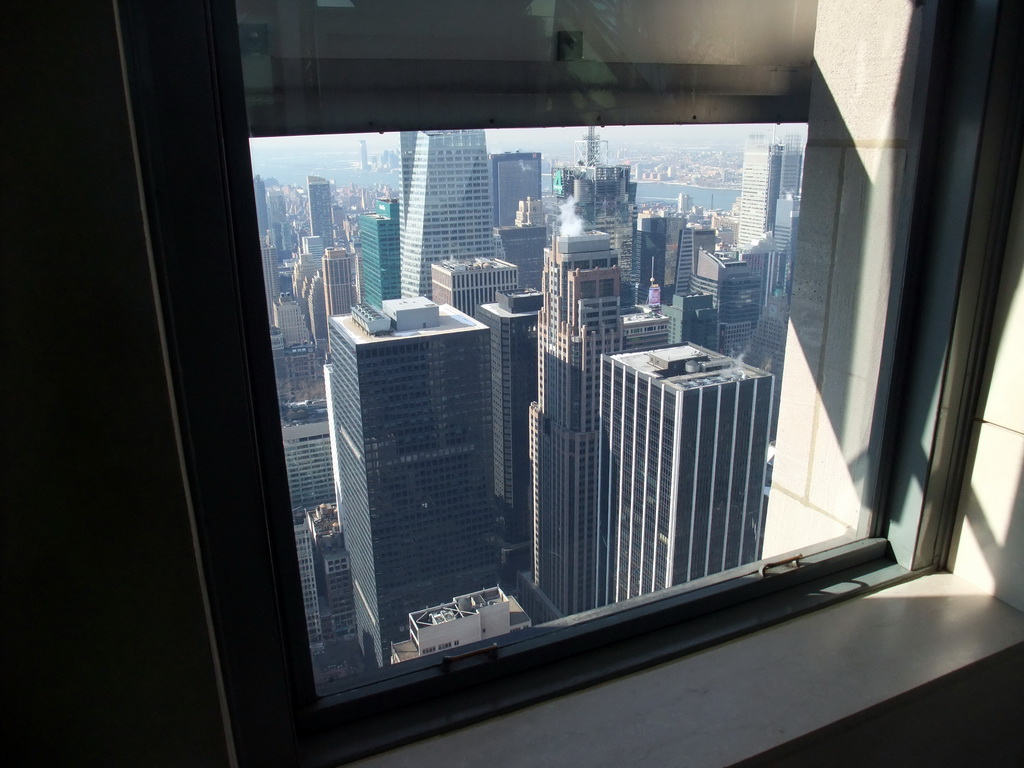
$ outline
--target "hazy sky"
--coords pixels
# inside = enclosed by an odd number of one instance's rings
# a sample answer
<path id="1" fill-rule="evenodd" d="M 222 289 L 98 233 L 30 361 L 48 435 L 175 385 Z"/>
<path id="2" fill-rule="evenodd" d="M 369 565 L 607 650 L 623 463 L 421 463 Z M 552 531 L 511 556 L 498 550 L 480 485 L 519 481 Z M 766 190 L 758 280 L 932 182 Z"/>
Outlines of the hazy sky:
<path id="1" fill-rule="evenodd" d="M 753 132 L 769 132 L 774 128 L 779 136 L 794 132 L 806 137 L 806 125 L 786 124 L 776 126 L 766 125 L 636 126 L 632 127 L 611 126 L 599 129 L 600 138 L 607 142 L 612 158 L 619 147 L 635 147 L 646 144 L 672 144 L 684 146 L 708 146 L 741 148 L 747 136 Z M 377 154 L 386 149 L 398 150 L 398 134 L 356 134 L 284 137 L 252 139 L 250 143 L 254 160 L 287 154 L 351 153 L 358 158 L 359 140 L 366 140 L 369 155 Z M 486 130 L 488 150 L 492 152 L 514 151 L 540 151 L 549 157 L 571 158 L 575 141 L 583 136 L 585 128 L 574 127 L 535 129 L 490 129 Z"/>

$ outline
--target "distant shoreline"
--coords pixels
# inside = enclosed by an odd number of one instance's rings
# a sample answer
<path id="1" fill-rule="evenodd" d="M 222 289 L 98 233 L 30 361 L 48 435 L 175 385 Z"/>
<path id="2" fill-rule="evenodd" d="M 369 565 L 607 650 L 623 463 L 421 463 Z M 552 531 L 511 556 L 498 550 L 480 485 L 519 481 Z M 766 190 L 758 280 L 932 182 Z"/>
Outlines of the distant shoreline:
<path id="1" fill-rule="evenodd" d="M 671 186 L 677 186 L 705 190 L 713 192 L 716 191 L 735 192 L 739 193 L 743 190 L 740 188 L 716 187 L 709 187 L 681 182 L 669 181 L 639 180 L 636 184 L 661 184 Z"/>

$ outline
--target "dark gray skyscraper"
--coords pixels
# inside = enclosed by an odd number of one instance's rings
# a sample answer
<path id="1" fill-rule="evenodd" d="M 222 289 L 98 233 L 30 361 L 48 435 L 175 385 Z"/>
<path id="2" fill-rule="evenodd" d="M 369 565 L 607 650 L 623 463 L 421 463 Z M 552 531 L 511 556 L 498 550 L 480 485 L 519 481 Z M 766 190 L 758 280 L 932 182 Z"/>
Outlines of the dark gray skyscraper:
<path id="1" fill-rule="evenodd" d="M 745 351 L 758 321 L 763 303 L 763 277 L 755 271 L 752 264 L 741 259 L 737 254 L 713 253 L 700 250 L 691 283 L 693 290 L 713 295 L 718 315 L 719 330 L 716 351 L 735 356 Z"/>
<path id="2" fill-rule="evenodd" d="M 492 427 L 494 436 L 494 491 L 498 506 L 500 546 L 500 582 L 508 589 L 515 589 L 516 573 L 530 568 L 533 533 L 529 427 L 530 404 L 537 399 L 537 327 L 539 311 L 543 305 L 543 294 L 535 290 L 527 289 L 497 293 L 497 303 L 480 305 L 475 316 L 491 330 Z"/>
<path id="3" fill-rule="evenodd" d="M 267 196 L 265 184 L 261 176 L 257 175 L 253 179 L 254 187 L 254 195 L 256 204 L 257 216 L 257 224 L 259 235 L 261 245 L 265 243 L 270 225 L 270 219 L 268 207 Z"/>
<path id="4" fill-rule="evenodd" d="M 514 225 L 498 227 L 494 230 L 500 241 L 500 250 L 499 257 L 518 266 L 519 287 L 540 289 L 544 260 L 544 250 L 548 242 L 547 230 L 542 201 L 538 199 L 528 198 L 519 202 Z"/>
<path id="5" fill-rule="evenodd" d="M 345 511 L 346 544 L 351 556 L 357 622 L 362 647 L 369 664 L 384 665 L 392 641 L 405 639 L 409 612 L 446 601 L 454 594 L 464 594 L 496 581 L 492 480 L 491 385 L 489 329 L 450 307 L 441 308 L 425 298 L 385 301 L 383 315 L 364 304 L 354 308 L 352 314 L 330 318 L 331 378 L 330 387 L 340 490 Z"/>
<path id="6" fill-rule="evenodd" d="M 330 182 L 323 178 L 316 176 L 307 176 L 307 192 L 309 212 L 310 235 L 322 237 L 324 247 L 328 247 L 333 244 L 333 224 Z"/>
<path id="7" fill-rule="evenodd" d="M 531 584 L 524 585 L 534 596 L 525 595 L 538 621 L 550 620 L 551 614 L 569 615 L 605 603 L 604 579 L 598 570 L 605 561 L 606 531 L 601 530 L 598 517 L 600 417 L 598 385 L 601 355 L 619 352 L 623 338 L 619 313 L 619 267 L 607 233 L 593 232 L 576 236 L 555 236 L 552 248 L 546 252 L 545 277 L 545 302 L 538 321 L 538 402 L 531 406 L 531 435 L 534 472 L 534 564 Z"/>
<path id="8" fill-rule="evenodd" d="M 718 343 L 718 312 L 714 304 L 714 296 L 710 294 L 696 293 L 696 294 L 673 295 L 671 304 L 662 308 L 663 314 L 670 320 L 669 333 L 669 344 L 677 344 L 687 342 L 710 348 L 716 348 Z"/>
<path id="9" fill-rule="evenodd" d="M 762 501 L 774 377 L 698 346 L 683 346 L 605 357 L 602 363 L 601 390 L 604 490 L 603 504 L 611 524 L 607 569 L 611 601 L 623 600 L 706 576 L 758 559 L 762 551 L 765 511 Z"/>
<path id="10" fill-rule="evenodd" d="M 668 219 L 661 216 L 642 215 L 638 218 L 634 244 L 634 254 L 631 269 L 631 281 L 640 287 L 641 293 L 636 296 L 638 304 L 645 298 L 647 287 L 652 280 L 662 286 L 665 282 L 665 272 L 667 245 Z"/>
<path id="11" fill-rule="evenodd" d="M 494 227 L 509 226 L 514 223 L 520 202 L 528 199 L 541 200 L 541 153 L 508 152 L 489 155 L 491 200 Z"/>

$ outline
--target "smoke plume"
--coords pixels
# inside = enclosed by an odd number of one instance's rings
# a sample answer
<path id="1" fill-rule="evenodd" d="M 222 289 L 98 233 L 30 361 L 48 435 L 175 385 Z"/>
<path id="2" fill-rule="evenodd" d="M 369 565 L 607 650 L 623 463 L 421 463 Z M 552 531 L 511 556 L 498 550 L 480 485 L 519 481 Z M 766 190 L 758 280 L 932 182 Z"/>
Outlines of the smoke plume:
<path id="1" fill-rule="evenodd" d="M 574 196 L 570 196 L 559 208 L 559 236 L 576 236 L 584 234 L 584 222 L 575 212 L 576 200 Z"/>

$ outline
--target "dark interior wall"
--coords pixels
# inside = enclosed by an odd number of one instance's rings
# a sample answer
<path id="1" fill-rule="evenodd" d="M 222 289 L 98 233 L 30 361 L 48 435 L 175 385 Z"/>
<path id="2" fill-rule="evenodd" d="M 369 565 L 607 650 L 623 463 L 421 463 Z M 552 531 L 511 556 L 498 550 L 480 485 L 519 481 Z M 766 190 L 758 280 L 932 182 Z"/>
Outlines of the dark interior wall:
<path id="1" fill-rule="evenodd" d="M 0 177 L 4 182 L 0 226 L 6 270 L 0 301 L 3 397 L 3 526 L 0 530 L 0 582 L 3 586 L 4 751 L 18 765 L 217 766 L 229 763 L 183 479 L 179 466 L 119 58 L 112 2 L 81 0 L 72 13 L 41 4 L 5 16 L 4 152 L 0 153 Z M 945 686 L 902 698 L 770 757 L 786 765 L 889 765 L 894 741 L 900 755 L 926 755 L 932 762 L 896 761 L 899 765 L 999 765 L 997 758 L 1018 759 L 1020 655 L 966 672 Z M 979 743 L 989 748 L 988 756 L 973 763 L 959 760 Z"/>
<path id="2" fill-rule="evenodd" d="M 123 83 L 113 2 L 86 0 L 71 5 L 19 4 L 1 24 L 5 56 L 2 235 L 6 279 L 2 287 L 3 473 L 3 528 L 0 534 L 0 581 L 3 585 L 4 752 L 20 756 L 15 765 L 225 765 L 227 756 L 212 655 L 170 405 Z"/>

